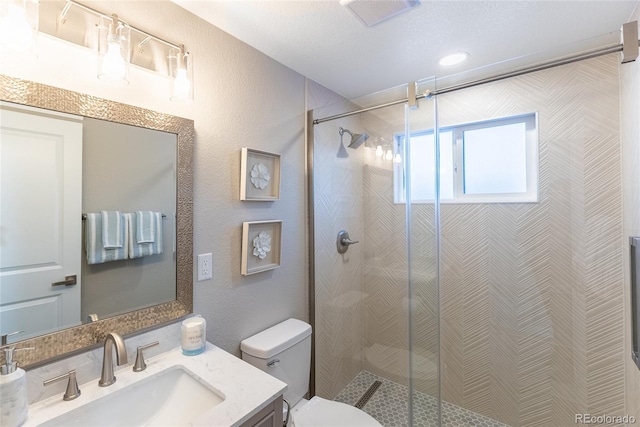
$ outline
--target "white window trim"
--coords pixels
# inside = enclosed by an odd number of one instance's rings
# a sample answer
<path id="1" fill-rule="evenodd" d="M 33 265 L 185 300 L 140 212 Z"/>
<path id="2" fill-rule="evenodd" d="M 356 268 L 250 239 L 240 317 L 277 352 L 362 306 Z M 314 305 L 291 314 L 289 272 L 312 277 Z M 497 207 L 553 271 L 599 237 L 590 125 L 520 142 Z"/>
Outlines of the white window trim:
<path id="1" fill-rule="evenodd" d="M 453 199 L 440 199 L 441 204 L 506 203 L 537 203 L 539 199 L 539 152 L 538 127 L 538 112 L 495 118 L 477 122 L 458 124 L 438 129 L 440 133 L 453 131 L 453 157 L 454 161 L 453 186 Z M 523 193 L 489 193 L 480 195 L 476 194 L 470 195 L 464 194 L 463 158 L 463 139 L 464 131 L 479 129 L 489 127 L 494 124 L 505 125 L 524 122 L 526 127 L 526 152 L 527 170 L 526 175 L 527 191 Z M 405 171 L 404 162 L 400 164 L 394 164 L 394 203 L 403 205 L 406 201 L 404 184 Z M 394 134 L 394 154 L 399 153 L 405 159 L 402 141 L 405 133 Z M 413 136 L 433 134 L 433 129 L 412 132 Z M 412 200 L 412 204 L 433 204 L 436 200 Z"/>

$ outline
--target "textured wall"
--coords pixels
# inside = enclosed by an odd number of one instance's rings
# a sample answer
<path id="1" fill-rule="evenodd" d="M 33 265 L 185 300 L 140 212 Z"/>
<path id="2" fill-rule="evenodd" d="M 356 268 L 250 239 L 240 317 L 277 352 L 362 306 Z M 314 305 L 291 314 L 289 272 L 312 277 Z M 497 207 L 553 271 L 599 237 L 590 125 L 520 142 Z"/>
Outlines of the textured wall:
<path id="1" fill-rule="evenodd" d="M 620 65 L 621 122 L 622 163 L 623 183 L 624 228 L 622 245 L 625 255 L 625 324 L 626 328 L 624 356 L 627 370 L 625 376 L 627 384 L 626 393 L 627 413 L 632 414 L 640 421 L 640 371 L 631 359 L 631 326 L 629 280 L 629 263 L 628 236 L 640 236 L 640 97 L 640 61 Z M 629 21 L 640 20 L 640 4 Z"/>
<path id="2" fill-rule="evenodd" d="M 372 149 L 367 149 L 367 160 L 363 168 L 363 189 L 365 197 L 364 206 L 364 282 L 366 286 L 366 300 L 364 340 L 365 344 L 364 357 L 364 368 L 370 372 L 406 385 L 408 377 L 408 302 L 405 206 L 392 204 L 393 197 L 392 162 L 376 159 Z M 374 129 L 369 121 L 366 128 L 369 133 Z M 368 121 L 371 117 L 363 117 L 363 121 Z M 394 107 L 403 110 L 402 106 Z"/>
<path id="3" fill-rule="evenodd" d="M 357 133 L 363 132 L 360 117 L 349 117 L 314 126 L 313 172 L 314 176 L 315 292 L 316 395 L 333 399 L 362 368 L 363 332 L 363 309 L 366 296 L 363 286 L 362 244 L 352 245 L 345 254 L 338 254 L 336 247 L 337 231 L 347 230 L 353 240 L 362 240 L 363 223 L 362 164 L 363 151 L 346 148 L 340 148 L 339 126 Z M 309 82 L 308 105 L 314 110 L 314 118 L 330 116 L 354 108 L 347 101 L 313 82 Z M 346 133 L 343 138 L 345 147 L 351 139 Z M 342 156 L 347 153 L 348 157 L 338 157 L 339 149 Z"/>
<path id="4" fill-rule="evenodd" d="M 184 44 L 194 57 L 194 102 L 190 106 L 168 101 L 169 80 L 133 66 L 130 72 L 130 85 L 123 87 L 103 86 L 96 78 L 97 56 L 91 51 L 41 36 L 39 58 L 3 58 L 0 71 L 7 74 L 191 119 L 195 121 L 194 176 L 194 254 L 213 252 L 213 280 L 194 283 L 194 311 L 203 314 L 208 323 L 207 340 L 239 356 L 239 341 L 288 317 L 308 319 L 306 275 L 304 142 L 305 78 L 170 2 L 146 1 L 82 2 L 105 13 L 116 13 L 130 24 L 170 41 Z M 242 221 L 283 219 L 282 264 L 279 269 L 246 277 L 240 276 L 241 233 Z M 281 200 L 273 202 L 239 202 L 240 149 L 245 146 L 282 154 Z"/>

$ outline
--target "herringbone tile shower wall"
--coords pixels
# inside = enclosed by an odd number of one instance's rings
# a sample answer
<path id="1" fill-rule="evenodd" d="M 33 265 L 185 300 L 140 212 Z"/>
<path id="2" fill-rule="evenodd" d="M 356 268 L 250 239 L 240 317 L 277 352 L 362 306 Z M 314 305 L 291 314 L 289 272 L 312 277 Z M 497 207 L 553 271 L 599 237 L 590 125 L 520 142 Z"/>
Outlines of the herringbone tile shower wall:
<path id="1" fill-rule="evenodd" d="M 536 204 L 443 204 L 441 208 L 441 267 L 443 398 L 450 402 L 514 426 L 575 426 L 575 413 L 624 414 L 623 290 L 622 213 L 620 160 L 618 64 L 615 54 L 438 97 L 441 126 L 533 112 L 538 112 L 540 149 L 540 201 Z M 428 375 L 430 355 L 437 351 L 437 307 L 433 269 L 435 255 L 432 206 L 414 204 L 412 216 L 412 264 L 415 282 L 413 309 L 413 347 L 424 367 L 415 370 L 418 389 L 433 394 L 436 384 Z M 403 253 L 404 237 L 388 223 L 381 236 L 380 223 L 400 218 L 399 207 L 392 203 L 391 172 L 364 166 L 366 206 L 375 198 L 375 209 L 365 208 L 365 266 L 373 254 Z M 380 320 L 386 327 L 365 328 L 365 343 L 393 342 L 406 335 L 406 312 L 396 308 L 393 319 Z M 392 278 L 387 283 L 375 282 L 384 300 L 397 300 L 397 276 L 366 267 L 365 284 L 368 288 L 367 274 Z M 394 362 L 406 377 L 405 364 L 390 359 L 385 370 L 394 372 Z M 365 319 L 381 317 L 379 310 L 365 311 Z M 389 115 L 387 123 L 399 118 Z M 379 298 L 374 291 L 368 298 Z M 396 262 L 401 270 L 404 260 Z"/>
<path id="2" fill-rule="evenodd" d="M 574 426 L 576 413 L 624 414 L 624 333 L 621 175 L 620 170 L 618 59 L 614 54 L 444 96 L 439 99 L 441 125 L 538 111 L 540 152 L 539 204 L 442 205 L 442 282 L 442 353 L 445 369 L 442 394 L 446 400 L 514 426 Z M 449 247 L 460 248 L 453 258 Z"/>
<path id="3" fill-rule="evenodd" d="M 623 236 L 624 240 L 629 236 L 640 236 L 640 97 L 640 61 L 629 63 L 621 65 L 620 85 L 621 89 L 621 125 L 623 186 L 624 208 L 624 231 Z M 630 309 L 630 290 L 627 286 L 625 309 L 629 310 L 626 317 L 627 321 L 625 356 L 627 367 L 626 379 L 627 383 L 627 412 L 640 420 L 640 371 L 630 357 L 632 345 L 631 339 L 632 331 Z M 623 246 L 625 250 L 625 284 L 630 282 L 628 245 L 625 241 Z M 633 16 L 629 21 L 640 21 L 640 2 Z"/>
<path id="4" fill-rule="evenodd" d="M 363 265 L 361 261 L 363 244 L 352 245 L 345 255 L 337 254 L 336 239 L 338 230 L 345 229 L 355 241 L 361 239 L 364 222 L 362 218 L 363 199 L 362 194 L 362 150 L 342 149 L 343 153 L 348 150 L 348 157 L 338 157 L 340 146 L 339 126 L 356 132 L 363 132 L 359 117 L 352 117 L 314 126 L 314 141 L 313 166 L 314 170 L 315 298 L 315 331 L 316 395 L 332 399 L 362 370 L 363 320 L 364 297 L 362 291 Z M 315 117 L 323 117 L 353 109 L 353 105 L 317 84 L 309 82 L 309 99 L 314 105 L 323 107 L 314 110 Z M 345 134 L 345 148 L 350 138 Z"/>

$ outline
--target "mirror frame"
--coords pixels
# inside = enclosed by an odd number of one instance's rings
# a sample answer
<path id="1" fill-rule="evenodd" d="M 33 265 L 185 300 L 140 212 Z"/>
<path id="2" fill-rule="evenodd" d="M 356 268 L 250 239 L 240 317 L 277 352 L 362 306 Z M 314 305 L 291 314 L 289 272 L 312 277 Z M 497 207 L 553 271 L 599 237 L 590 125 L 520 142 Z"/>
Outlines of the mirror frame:
<path id="1" fill-rule="evenodd" d="M 40 108 L 173 133 L 178 136 L 177 161 L 177 193 L 176 246 L 177 250 L 176 281 L 176 300 L 140 309 L 94 322 L 46 334 L 30 339 L 9 343 L 18 349 L 32 347 L 32 350 L 17 352 L 14 358 L 21 367 L 29 369 L 42 365 L 53 359 L 77 353 L 102 343 L 109 332 L 116 332 L 122 335 L 132 334 L 177 320 L 193 311 L 193 164 L 194 124 L 193 120 L 178 117 L 59 88 L 0 74 L 0 100 Z M 4 363 L 4 354 L 0 354 L 0 363 Z"/>

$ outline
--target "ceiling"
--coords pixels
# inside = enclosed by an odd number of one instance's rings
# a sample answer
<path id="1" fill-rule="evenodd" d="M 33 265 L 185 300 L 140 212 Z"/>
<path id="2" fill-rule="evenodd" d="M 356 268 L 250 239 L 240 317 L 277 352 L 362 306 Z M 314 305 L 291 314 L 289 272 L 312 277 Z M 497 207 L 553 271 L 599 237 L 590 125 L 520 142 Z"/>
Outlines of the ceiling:
<path id="1" fill-rule="evenodd" d="M 620 26 L 629 20 L 640 1 L 423 1 L 416 7 L 372 27 L 366 27 L 345 7 L 337 0 L 300 0 L 294 1 L 272 0 L 172 0 L 172 1 L 297 72 L 350 99 L 434 76 L 443 81 L 463 81 L 481 77 L 592 48 L 618 43 Z M 444 55 L 456 51 L 464 51 L 470 54 L 468 60 L 456 66 L 445 67 L 438 65 L 437 60 Z"/>

